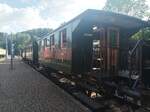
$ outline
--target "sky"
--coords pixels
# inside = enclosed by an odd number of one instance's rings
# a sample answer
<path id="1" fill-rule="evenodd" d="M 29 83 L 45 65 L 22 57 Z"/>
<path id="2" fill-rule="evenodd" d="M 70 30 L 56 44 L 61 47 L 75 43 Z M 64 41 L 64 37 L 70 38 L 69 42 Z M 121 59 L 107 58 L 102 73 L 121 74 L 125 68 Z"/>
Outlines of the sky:
<path id="1" fill-rule="evenodd" d="M 69 21 L 71 19 L 81 13 L 87 9 L 101 9 L 104 7 L 106 0 L 0 0 L 0 32 L 14 33 L 31 29 L 36 28 L 52 28 L 54 29 L 58 27 L 61 23 Z"/>
<path id="2" fill-rule="evenodd" d="M 61 23 L 69 21 L 71 19 L 81 13 L 87 9 L 101 9 L 104 7 L 106 0 L 0 0 L 0 32 L 14 33 L 32 29 L 37 28 L 52 28 L 54 29 L 58 27 Z M 150 5 L 150 0 L 148 0 L 149 2 Z"/>

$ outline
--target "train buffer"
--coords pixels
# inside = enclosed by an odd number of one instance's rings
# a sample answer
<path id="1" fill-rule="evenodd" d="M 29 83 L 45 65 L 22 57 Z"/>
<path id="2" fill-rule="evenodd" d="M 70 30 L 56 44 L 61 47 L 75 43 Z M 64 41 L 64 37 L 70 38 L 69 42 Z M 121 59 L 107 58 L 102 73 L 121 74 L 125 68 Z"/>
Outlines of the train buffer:
<path id="1" fill-rule="evenodd" d="M 76 100 L 71 96 L 42 75 L 26 64 L 19 60 L 15 60 L 14 63 L 12 71 L 10 68 L 10 61 L 8 60 L 0 63 L 0 112 L 90 112 L 90 111 L 87 107 L 83 106 L 80 102 Z"/>

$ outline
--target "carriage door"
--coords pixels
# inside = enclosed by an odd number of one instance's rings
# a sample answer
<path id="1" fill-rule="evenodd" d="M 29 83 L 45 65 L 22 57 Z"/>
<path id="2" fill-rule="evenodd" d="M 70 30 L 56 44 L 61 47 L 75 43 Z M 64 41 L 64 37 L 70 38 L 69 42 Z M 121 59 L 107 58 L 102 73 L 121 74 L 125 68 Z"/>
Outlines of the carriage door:
<path id="1" fill-rule="evenodd" d="M 92 51 L 93 49 L 92 54 L 92 70 L 97 71 L 103 72 L 105 67 L 104 58 L 105 58 L 104 54 L 103 50 L 104 52 L 104 47 L 102 47 L 106 44 L 104 43 L 105 41 L 104 42 L 105 36 L 105 30 L 103 28 L 99 28 L 98 30 L 94 32 L 93 41 L 92 45 L 93 43 L 93 47 Z"/>
<path id="2" fill-rule="evenodd" d="M 32 57 L 33 55 L 33 62 L 34 64 L 38 64 L 38 60 L 39 62 L 38 57 L 38 44 L 35 40 L 32 44 L 33 44 L 32 53 L 33 51 Z"/>
<path id="3" fill-rule="evenodd" d="M 118 58 L 119 48 L 119 30 L 116 28 L 108 28 L 107 33 L 107 72 L 111 75 L 113 75 L 117 74 L 118 66 L 118 60 L 119 56 Z"/>
<path id="4" fill-rule="evenodd" d="M 150 50 L 150 45 L 146 44 L 148 45 L 143 45 L 142 50 L 142 73 L 143 77 L 142 75 L 143 81 L 146 87 L 150 87 L 150 53 L 149 48 Z"/>

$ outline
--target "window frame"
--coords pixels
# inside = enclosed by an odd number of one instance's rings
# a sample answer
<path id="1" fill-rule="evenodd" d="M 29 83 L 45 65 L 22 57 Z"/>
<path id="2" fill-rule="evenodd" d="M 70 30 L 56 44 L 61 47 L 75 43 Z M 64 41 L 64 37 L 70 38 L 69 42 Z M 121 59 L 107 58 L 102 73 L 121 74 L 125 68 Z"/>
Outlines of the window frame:
<path id="1" fill-rule="evenodd" d="M 50 36 L 50 47 L 55 45 L 55 35 L 54 34 Z"/>
<path id="2" fill-rule="evenodd" d="M 61 48 L 66 47 L 67 39 L 67 28 L 65 28 L 60 31 L 59 32 L 59 47 Z"/>

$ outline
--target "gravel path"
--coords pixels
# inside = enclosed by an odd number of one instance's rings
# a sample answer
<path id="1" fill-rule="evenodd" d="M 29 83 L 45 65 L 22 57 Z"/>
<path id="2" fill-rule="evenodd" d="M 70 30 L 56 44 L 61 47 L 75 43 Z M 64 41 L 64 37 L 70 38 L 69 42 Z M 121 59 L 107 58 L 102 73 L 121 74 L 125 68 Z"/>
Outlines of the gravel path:
<path id="1" fill-rule="evenodd" d="M 0 112 L 90 112 L 90 110 L 89 110 L 77 101 L 71 96 L 58 87 L 49 80 L 24 63 L 18 60 L 17 62 L 17 59 L 14 63 L 14 69 L 10 70 L 9 60 L 3 63 L 0 63 Z"/>

